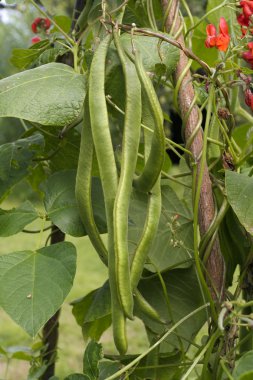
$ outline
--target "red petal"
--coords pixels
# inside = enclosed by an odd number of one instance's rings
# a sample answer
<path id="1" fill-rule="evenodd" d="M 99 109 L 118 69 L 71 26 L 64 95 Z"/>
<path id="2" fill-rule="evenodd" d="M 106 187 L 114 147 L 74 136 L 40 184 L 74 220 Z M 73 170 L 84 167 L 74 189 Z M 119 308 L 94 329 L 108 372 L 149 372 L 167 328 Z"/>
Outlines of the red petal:
<path id="1" fill-rule="evenodd" d="M 33 44 L 37 43 L 41 41 L 41 38 L 38 36 L 36 36 L 31 39 L 32 44 Z"/>
<path id="2" fill-rule="evenodd" d="M 216 29 L 214 25 L 212 24 L 208 24 L 206 27 L 206 32 L 208 36 L 215 37 L 216 35 Z"/>
<path id="3" fill-rule="evenodd" d="M 219 34 L 216 39 L 216 47 L 221 51 L 226 51 L 229 45 L 230 39 L 230 37 L 228 35 L 226 36 L 222 34 Z"/>
<path id="4" fill-rule="evenodd" d="M 49 29 L 51 24 L 50 20 L 47 18 L 44 19 L 44 24 L 45 30 Z"/>
<path id="5" fill-rule="evenodd" d="M 244 14 L 241 14 L 237 16 L 237 20 L 240 25 L 243 26 L 247 26 L 248 28 L 250 21 L 248 17 L 247 16 L 246 18 Z"/>
<path id="6" fill-rule="evenodd" d="M 221 17 L 220 20 L 219 27 L 220 33 L 224 35 L 224 36 L 228 36 L 229 34 L 228 26 L 226 22 L 225 18 Z"/>

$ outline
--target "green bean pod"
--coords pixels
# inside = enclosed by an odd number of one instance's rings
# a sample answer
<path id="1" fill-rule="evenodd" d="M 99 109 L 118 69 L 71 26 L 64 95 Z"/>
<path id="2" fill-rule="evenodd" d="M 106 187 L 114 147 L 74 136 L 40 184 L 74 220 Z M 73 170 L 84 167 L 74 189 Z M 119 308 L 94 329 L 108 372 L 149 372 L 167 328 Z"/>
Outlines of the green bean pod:
<path id="1" fill-rule="evenodd" d="M 107 265 L 108 257 L 107 250 L 101 238 L 94 219 L 91 196 L 92 178 L 92 166 L 94 154 L 94 146 L 91 131 L 89 109 L 88 96 L 86 96 L 84 104 L 84 118 L 81 137 L 80 151 L 79 155 L 77 171 L 75 191 L 78 207 L 80 212 L 80 216 L 89 237 L 100 258 L 105 265 Z"/>
<path id="2" fill-rule="evenodd" d="M 141 58 L 137 49 L 135 55 L 135 64 L 136 68 L 140 81 L 142 85 L 143 92 L 147 99 L 152 116 L 154 120 L 155 125 L 151 148 L 150 153 L 144 168 L 142 172 L 138 178 L 134 179 L 133 184 L 136 189 L 145 192 L 149 192 L 153 187 L 157 181 L 162 169 L 164 161 L 165 155 L 165 139 L 163 127 L 163 115 L 161 107 L 152 83 L 145 70 L 143 66 Z"/>
<path id="3" fill-rule="evenodd" d="M 143 296 L 140 292 L 140 291 L 136 289 L 135 294 L 135 301 L 136 305 L 143 314 L 144 314 L 149 318 L 158 323 L 164 324 L 168 323 L 162 319 L 159 314 L 150 304 Z"/>
<path id="4" fill-rule="evenodd" d="M 114 250 L 113 214 L 114 203 L 117 191 L 118 183 L 117 171 L 112 143 L 110 132 L 108 115 L 105 94 L 105 65 L 108 48 L 111 41 L 111 37 L 109 34 L 99 45 L 95 53 L 91 64 L 89 80 L 89 101 L 91 128 L 100 174 L 104 196 L 108 231 L 108 261 L 109 277 L 112 305 L 112 318 L 114 339 L 116 347 L 121 354 L 125 353 L 127 349 L 127 342 L 125 328 L 125 317 L 121 306 L 116 279 L 116 266 Z"/>
<path id="5" fill-rule="evenodd" d="M 132 262 L 130 275 L 132 290 L 135 291 L 141 276 L 148 254 L 150 250 L 158 228 L 160 218 L 161 210 L 161 196 L 160 177 L 160 173 L 153 188 L 148 194 L 148 198 L 147 213 L 142 235 L 138 243 L 134 253 Z M 149 105 L 148 99 L 144 93 L 143 100 L 143 121 L 150 129 L 154 130 L 156 127 L 153 113 Z M 145 152 L 144 150 L 145 161 L 149 159 L 150 155 L 150 151 L 152 150 L 153 139 L 147 131 L 144 132 L 145 144 Z"/>
<path id="6" fill-rule="evenodd" d="M 91 9 L 93 4 L 93 0 L 87 0 L 83 10 L 82 11 L 79 16 L 76 22 L 76 24 L 75 28 L 77 31 L 77 33 L 81 32 L 87 27 L 88 23 L 88 19 L 89 13 Z"/>
<path id="7" fill-rule="evenodd" d="M 126 96 L 125 105 L 125 111 L 124 128 L 122 145 L 121 168 L 119 184 L 114 206 L 114 245 L 116 258 L 117 272 L 116 278 L 119 289 L 120 299 L 125 313 L 127 317 L 132 318 L 133 312 L 133 296 L 130 281 L 130 268 L 128 246 L 128 218 L 130 199 L 132 189 L 132 185 L 137 161 L 141 128 L 141 85 L 134 65 L 126 56 L 121 45 L 118 32 L 115 28 L 113 35 L 115 44 L 121 63 L 124 75 Z"/>

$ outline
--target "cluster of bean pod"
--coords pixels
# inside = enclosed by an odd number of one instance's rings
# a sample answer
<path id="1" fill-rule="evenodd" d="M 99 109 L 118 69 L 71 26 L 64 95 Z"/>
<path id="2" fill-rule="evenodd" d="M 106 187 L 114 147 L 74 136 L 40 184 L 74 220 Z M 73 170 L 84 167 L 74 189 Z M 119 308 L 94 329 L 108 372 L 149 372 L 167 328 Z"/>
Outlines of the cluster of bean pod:
<path id="1" fill-rule="evenodd" d="M 140 52 L 134 48 L 134 58 L 129 57 L 122 47 L 118 29 L 115 27 L 100 43 L 94 55 L 90 69 L 89 78 L 89 86 L 84 105 L 84 118 L 76 182 L 76 197 L 82 220 L 91 241 L 103 262 L 108 266 L 110 283 L 113 332 L 116 347 L 122 355 L 127 351 L 126 318 L 133 319 L 133 312 L 134 302 L 150 317 L 158 321 L 162 322 L 157 312 L 142 296 L 137 288 L 149 250 L 156 234 L 161 211 L 161 193 L 160 180 L 165 152 L 165 142 L 163 126 L 163 114 L 153 85 L 143 66 Z M 123 71 L 125 84 L 125 110 L 121 166 L 119 175 L 116 164 L 110 129 L 105 90 L 105 67 L 107 53 L 113 38 Z M 131 263 L 128 248 L 128 217 L 130 200 L 133 188 L 148 195 L 148 201 L 146 218 L 142 234 L 136 247 Z M 108 233 L 108 243 L 106 248 L 101 238 L 94 219 L 91 199 L 92 183 L 92 173 L 93 159 L 96 154 L 104 196 Z M 145 162 L 142 172 L 137 177 L 135 173 L 141 134 L 141 127 L 144 123 L 153 133 L 144 130 L 144 152 Z"/>

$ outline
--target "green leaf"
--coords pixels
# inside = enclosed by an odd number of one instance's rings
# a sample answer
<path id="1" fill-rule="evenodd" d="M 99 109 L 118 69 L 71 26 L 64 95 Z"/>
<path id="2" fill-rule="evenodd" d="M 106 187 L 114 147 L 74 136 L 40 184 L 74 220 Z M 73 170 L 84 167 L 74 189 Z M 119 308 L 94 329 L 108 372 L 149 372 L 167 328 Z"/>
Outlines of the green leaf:
<path id="1" fill-rule="evenodd" d="M 253 350 L 246 352 L 237 362 L 235 368 L 233 372 L 233 376 L 235 380 L 249 380 L 253 378 L 249 376 L 251 375 L 252 377 L 253 373 Z"/>
<path id="2" fill-rule="evenodd" d="M 149 253 L 149 261 L 151 264 L 146 263 L 145 268 L 152 272 L 162 271 L 171 267 L 180 267 L 185 268 L 191 266 L 191 253 L 193 249 L 193 233 L 192 216 L 190 212 L 185 206 L 183 202 L 179 200 L 175 192 L 167 185 L 162 185 L 162 211 L 157 233 Z M 146 217 L 147 199 L 147 195 L 138 192 L 134 192 L 132 201 L 130 206 L 129 229 L 130 250 L 133 252 L 141 236 Z"/>
<path id="3" fill-rule="evenodd" d="M 219 22 L 220 17 L 224 17 L 225 18 L 227 22 L 234 20 L 235 16 L 235 14 L 234 10 L 231 10 L 225 3 L 224 5 L 213 12 L 208 16 L 208 22 L 214 23 L 218 24 Z M 215 8 L 221 5 L 222 1 L 218 0 L 208 0 L 206 11 L 208 12 L 214 10 L 214 8 Z"/>
<path id="4" fill-rule="evenodd" d="M 99 363 L 100 361 L 103 357 L 103 352 L 102 345 L 94 341 L 91 341 L 87 346 L 84 354 L 83 363 L 83 371 L 90 379 L 91 380 L 97 380 L 99 375 Z"/>
<path id="5" fill-rule="evenodd" d="M 41 132 L 44 133 L 45 143 L 45 155 L 51 157 L 49 163 L 51 171 L 54 172 L 60 171 L 68 169 L 75 169 L 76 171 L 77 166 L 80 147 L 80 133 L 74 128 L 68 131 L 67 138 L 59 139 L 59 136 L 62 132 L 62 128 L 56 127 L 52 127 L 50 130 L 51 134 L 48 136 L 48 127 L 41 127 Z"/>
<path id="6" fill-rule="evenodd" d="M 36 134 L 27 138 L 18 140 L 12 143 L 8 143 L 0 146 L 0 160 L 1 164 L 0 171 L 0 199 L 5 197 L 4 196 L 11 190 L 13 186 L 20 182 L 23 178 L 27 177 L 29 173 L 29 168 L 35 164 L 33 160 L 36 156 L 44 147 L 44 141 L 43 136 L 39 134 Z"/>
<path id="7" fill-rule="evenodd" d="M 21 70 L 25 69 L 31 65 L 33 61 L 39 57 L 43 51 L 45 49 L 27 49 L 15 48 L 17 49 L 13 49 L 12 54 L 10 61 L 14 66 Z"/>
<path id="8" fill-rule="evenodd" d="M 97 341 L 101 336 L 104 331 L 110 326 L 111 322 L 111 301 L 109 285 L 107 281 L 102 287 L 95 290 L 91 292 L 86 296 L 71 303 L 73 307 L 72 312 L 78 324 L 82 327 L 83 331 L 84 338 L 86 339 L 89 337 Z"/>
<path id="9" fill-rule="evenodd" d="M 101 360 L 99 363 L 99 375 L 98 380 L 104 380 L 118 371 L 122 368 L 122 366 L 120 362 L 107 360 Z"/>
<path id="10" fill-rule="evenodd" d="M 4 210 L 0 209 L 0 236 L 5 237 L 13 235 L 21 231 L 25 226 L 33 221 L 38 218 L 38 214 L 31 202 L 27 201 L 17 208 L 14 208 L 10 210 Z"/>
<path id="11" fill-rule="evenodd" d="M 49 217 L 55 225 L 65 233 L 75 236 L 83 236 L 87 234 L 81 220 L 79 211 L 75 197 L 75 187 L 76 171 L 72 170 L 66 170 L 55 173 L 49 177 L 44 186 L 45 195 L 44 204 Z M 104 234 L 107 230 L 103 196 L 100 182 L 97 178 L 93 178 L 93 186 L 92 193 L 94 209 L 94 214 L 97 225 L 100 232 Z"/>
<path id="12" fill-rule="evenodd" d="M 86 90 L 86 77 L 80 74 L 76 74 L 72 68 L 66 65 L 58 63 L 50 63 L 40 67 L 19 73 L 6 78 L 0 81 L 0 117 L 15 117 L 38 123 L 44 125 L 53 125 L 62 126 L 67 125 L 74 121 L 79 115 L 82 108 Z"/>
<path id="13" fill-rule="evenodd" d="M 253 128 L 251 124 L 250 123 L 246 123 L 237 127 L 233 130 L 232 135 L 235 141 L 240 148 L 243 149 L 246 144 L 249 140 L 253 132 Z M 249 149 L 251 149 L 252 151 L 253 145 L 252 143 L 250 147 L 249 145 Z"/>
<path id="14" fill-rule="evenodd" d="M 65 33 L 69 33 L 71 25 L 71 20 L 68 16 L 62 15 L 58 15 L 60 16 L 54 16 L 54 18 L 53 18 L 56 23 Z M 50 33 L 58 32 L 59 31 L 57 27 L 54 26 L 50 31 Z"/>
<path id="15" fill-rule="evenodd" d="M 76 254 L 75 247 L 68 241 L 57 244 L 34 251 L 26 251 L 16 252 L 0 256 L 0 304 L 3 308 L 17 324 L 21 326 L 27 333 L 33 337 L 37 334 L 39 330 L 48 320 L 60 308 L 71 288 L 73 284 L 76 268 Z"/>
<path id="16" fill-rule="evenodd" d="M 72 170 L 67 170 L 65 171 L 57 172 L 50 176 L 46 182 L 44 187 L 45 193 L 44 203 L 46 211 L 48 216 L 55 225 L 63 232 L 69 234 L 73 236 L 82 236 L 86 234 L 85 230 L 80 218 L 78 209 L 75 197 L 75 184 L 76 172 Z"/>
<path id="17" fill-rule="evenodd" d="M 249 233 L 253 236 L 253 205 L 252 201 L 253 187 L 253 177 L 249 177 L 245 175 L 230 171 L 226 171 L 225 181 L 228 200 L 233 210 L 237 216 L 240 222 Z"/>
<path id="18" fill-rule="evenodd" d="M 56 46 L 53 48 L 49 48 L 41 53 L 32 63 L 33 63 L 33 67 L 36 67 L 47 64 L 51 62 L 55 62 L 57 59 L 59 57 L 63 55 L 68 51 L 70 51 L 66 48 L 61 46 Z"/>
<path id="19" fill-rule="evenodd" d="M 249 236 L 238 220 L 238 219 L 230 206 L 219 228 L 219 237 L 221 249 L 222 254 L 225 260 L 226 266 L 226 280 L 227 286 L 231 286 L 232 284 L 234 272 L 237 265 L 243 265 L 248 256 L 252 244 Z"/>
<path id="20" fill-rule="evenodd" d="M 89 380 L 91 379 L 87 376 L 82 374 L 75 373 L 77 374 L 72 374 L 68 376 L 65 378 L 63 379 L 66 380 Z"/>
<path id="21" fill-rule="evenodd" d="M 123 46 L 127 53 L 133 58 L 134 58 L 132 51 L 132 41 L 133 39 L 134 46 L 140 51 L 144 67 L 147 71 L 156 72 L 156 64 L 162 64 L 166 66 L 167 72 L 167 76 L 173 73 L 175 69 L 179 59 L 179 49 L 168 43 L 164 41 L 162 43 L 159 38 L 147 36 L 141 36 L 135 35 L 132 39 L 132 35 L 126 33 L 122 35 L 121 40 Z M 164 34 L 166 36 L 172 38 L 171 36 Z"/>
<path id="22" fill-rule="evenodd" d="M 43 364 L 38 367 L 37 367 L 35 363 L 31 368 L 30 366 L 29 373 L 27 379 L 28 380 L 39 380 L 41 376 L 42 375 L 43 375 L 46 370 L 48 366 L 47 364 Z"/>
<path id="23" fill-rule="evenodd" d="M 195 270 L 193 267 L 186 269 L 178 269 L 165 272 L 162 277 L 166 288 L 167 298 L 166 297 L 162 285 L 158 276 L 157 277 L 140 281 L 138 288 L 146 299 L 155 309 L 163 319 L 169 321 L 169 326 L 164 326 L 148 318 L 143 314 L 138 314 L 146 326 L 149 338 L 151 342 L 161 336 L 168 328 L 203 304 L 203 300 Z M 188 342 L 193 340 L 195 336 L 206 320 L 207 316 L 205 311 L 201 311 L 195 316 L 186 320 L 183 324 L 179 326 L 175 332 L 169 336 L 160 346 L 160 352 L 166 353 L 170 353 L 176 350 L 182 350 L 182 346 L 186 350 L 190 346 Z M 182 341 L 178 336 L 186 338 Z"/>
<path id="24" fill-rule="evenodd" d="M 13 359 L 15 359 L 27 361 L 31 361 L 33 357 L 33 353 L 30 347 L 16 346 L 11 346 L 7 348 L 8 358 Z"/>

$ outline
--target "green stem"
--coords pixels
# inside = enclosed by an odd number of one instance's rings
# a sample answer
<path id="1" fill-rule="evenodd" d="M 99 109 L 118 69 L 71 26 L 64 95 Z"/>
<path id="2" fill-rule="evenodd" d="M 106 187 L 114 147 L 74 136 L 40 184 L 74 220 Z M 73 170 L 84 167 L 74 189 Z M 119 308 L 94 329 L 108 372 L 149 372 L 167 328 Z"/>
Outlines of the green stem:
<path id="1" fill-rule="evenodd" d="M 113 380 L 117 378 L 121 375 L 123 374 L 137 364 L 140 360 L 146 356 L 154 349 L 158 346 L 175 330 L 182 324 L 187 320 L 202 310 L 206 308 L 211 305 L 208 303 L 206 303 L 193 311 L 186 316 L 181 319 L 161 337 L 158 341 L 132 361 L 127 365 L 112 375 L 107 378 L 106 380 Z"/>
<path id="2" fill-rule="evenodd" d="M 213 343 L 213 341 L 211 338 L 210 340 L 204 347 L 194 360 L 192 364 L 185 374 L 183 376 L 181 379 L 182 380 L 187 380 L 189 375 L 199 362 L 201 358 L 202 358 L 205 353 Z"/>
<path id="3" fill-rule="evenodd" d="M 209 228 L 204 235 L 201 240 L 199 248 L 200 252 L 200 256 L 205 251 L 206 247 L 212 236 L 219 227 L 228 210 L 229 206 L 228 202 L 226 198 L 224 198 L 224 199 L 218 214 L 217 216 L 212 223 Z"/>
<path id="4" fill-rule="evenodd" d="M 221 142 L 212 138 L 208 137 L 207 136 L 207 141 L 214 144 L 223 147 L 221 148 L 225 148 L 225 145 Z"/>
<path id="5" fill-rule="evenodd" d="M 234 377 L 232 377 L 231 373 L 230 373 L 225 364 L 223 359 L 221 359 L 220 364 L 221 367 L 225 373 L 229 380 L 234 380 Z"/>
<path id="6" fill-rule="evenodd" d="M 208 349 L 206 354 L 205 357 L 202 370 L 201 377 L 202 378 L 204 379 L 208 377 L 208 372 L 209 374 L 208 367 L 210 357 L 212 353 L 213 348 L 217 340 L 222 334 L 222 333 L 218 328 L 213 335 L 211 337 L 208 343 L 209 343 Z"/>

